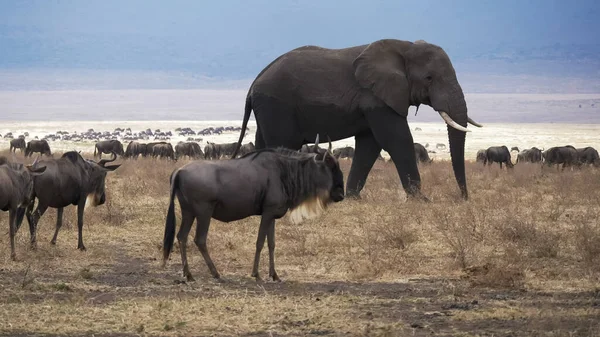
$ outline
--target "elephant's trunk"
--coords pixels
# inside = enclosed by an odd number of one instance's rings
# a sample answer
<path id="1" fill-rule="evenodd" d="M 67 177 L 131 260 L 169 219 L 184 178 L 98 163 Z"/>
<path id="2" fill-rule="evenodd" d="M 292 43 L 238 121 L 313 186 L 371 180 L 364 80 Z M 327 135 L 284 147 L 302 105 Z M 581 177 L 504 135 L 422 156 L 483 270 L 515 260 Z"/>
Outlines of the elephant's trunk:
<path id="1" fill-rule="evenodd" d="M 452 160 L 452 165 L 457 182 L 462 195 L 463 199 L 468 200 L 468 193 L 466 180 L 464 151 L 465 145 L 466 132 L 460 130 L 454 126 L 448 125 L 448 132 L 451 158 Z M 460 90 L 461 95 L 457 96 L 455 101 L 450 104 L 450 115 L 455 123 L 464 128 L 466 128 L 468 121 L 466 101 Z"/>

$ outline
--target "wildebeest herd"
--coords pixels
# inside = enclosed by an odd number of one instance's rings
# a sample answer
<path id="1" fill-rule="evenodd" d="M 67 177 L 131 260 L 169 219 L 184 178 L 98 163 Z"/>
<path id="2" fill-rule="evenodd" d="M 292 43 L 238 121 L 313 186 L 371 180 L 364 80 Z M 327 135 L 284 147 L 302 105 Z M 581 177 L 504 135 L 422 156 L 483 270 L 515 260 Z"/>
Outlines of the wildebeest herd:
<path id="1" fill-rule="evenodd" d="M 511 155 L 511 151 L 517 151 L 517 156 L 516 163 L 540 163 L 547 166 L 551 166 L 556 165 L 558 170 L 561 164 L 563 170 L 568 167 L 573 168 L 579 168 L 585 165 L 591 166 L 600 167 L 600 159 L 598 151 L 592 147 L 576 148 L 570 145 L 547 148 L 545 151 L 536 147 L 520 151 L 517 147 L 513 147 L 510 152 L 506 146 L 496 146 L 477 151 L 476 161 L 488 165 L 498 163 L 501 169 L 504 163 L 509 169 L 514 167 Z"/>

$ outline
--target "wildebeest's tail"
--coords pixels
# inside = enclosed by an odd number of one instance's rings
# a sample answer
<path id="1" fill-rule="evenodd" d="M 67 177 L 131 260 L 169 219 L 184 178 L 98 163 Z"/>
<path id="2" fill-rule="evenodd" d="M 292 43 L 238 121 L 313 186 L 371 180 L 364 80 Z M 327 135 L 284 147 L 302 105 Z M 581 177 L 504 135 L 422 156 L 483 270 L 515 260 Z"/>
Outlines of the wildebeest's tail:
<path id="1" fill-rule="evenodd" d="M 94 152 L 93 156 L 96 157 L 98 148 L 97 143 L 94 148 Z"/>
<path id="2" fill-rule="evenodd" d="M 163 266 L 165 265 L 168 259 L 173 247 L 175 235 L 176 227 L 176 222 L 174 202 L 175 197 L 178 187 L 179 180 L 178 175 L 179 170 L 175 170 L 171 176 L 170 198 L 169 202 L 169 206 L 166 219 L 165 228 L 164 238 L 163 243 Z"/>
<path id="3" fill-rule="evenodd" d="M 244 136 L 246 132 L 247 126 L 250 116 L 252 109 L 252 102 L 251 97 L 249 92 L 246 99 L 244 118 L 240 135 L 238 142 L 231 158 L 233 159 L 236 158 L 238 152 L 241 146 Z"/>

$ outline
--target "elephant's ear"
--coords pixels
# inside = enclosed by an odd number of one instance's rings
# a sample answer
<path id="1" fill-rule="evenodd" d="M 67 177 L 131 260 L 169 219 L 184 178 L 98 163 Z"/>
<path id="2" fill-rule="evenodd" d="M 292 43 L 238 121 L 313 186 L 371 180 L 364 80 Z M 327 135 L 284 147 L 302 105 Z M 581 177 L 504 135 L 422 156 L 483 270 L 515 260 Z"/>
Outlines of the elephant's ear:
<path id="1" fill-rule="evenodd" d="M 409 89 L 404 62 L 402 55 L 390 45 L 390 42 L 382 40 L 372 43 L 354 60 L 353 64 L 355 71 L 355 77 L 361 87 L 372 91 L 376 96 L 382 100 L 397 113 L 405 117 L 407 116 L 409 105 Z"/>

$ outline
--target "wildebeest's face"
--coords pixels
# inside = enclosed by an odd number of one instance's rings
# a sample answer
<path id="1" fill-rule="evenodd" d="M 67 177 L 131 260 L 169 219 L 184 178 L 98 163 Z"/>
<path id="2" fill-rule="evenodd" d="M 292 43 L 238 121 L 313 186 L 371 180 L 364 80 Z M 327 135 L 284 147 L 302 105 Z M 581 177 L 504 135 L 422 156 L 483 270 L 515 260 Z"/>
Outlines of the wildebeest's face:
<path id="1" fill-rule="evenodd" d="M 88 161 L 88 168 L 87 168 L 89 176 L 89 191 L 91 191 L 88 197 L 88 201 L 91 201 L 93 207 L 98 206 L 104 204 L 106 200 L 105 191 L 105 183 L 107 172 L 116 170 L 120 165 L 103 166 L 96 163 L 92 161 Z"/>
<path id="2" fill-rule="evenodd" d="M 329 196 L 332 201 L 337 202 L 344 200 L 344 187 L 343 174 L 340 168 L 338 160 L 333 156 L 331 152 L 327 151 L 323 151 L 323 152 L 315 157 L 321 167 L 331 179 L 331 185 L 329 189 Z M 323 158 L 320 161 L 319 158 Z"/>

